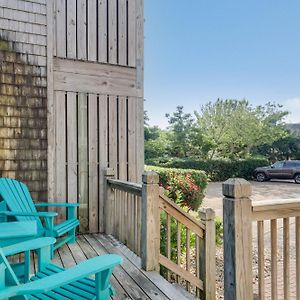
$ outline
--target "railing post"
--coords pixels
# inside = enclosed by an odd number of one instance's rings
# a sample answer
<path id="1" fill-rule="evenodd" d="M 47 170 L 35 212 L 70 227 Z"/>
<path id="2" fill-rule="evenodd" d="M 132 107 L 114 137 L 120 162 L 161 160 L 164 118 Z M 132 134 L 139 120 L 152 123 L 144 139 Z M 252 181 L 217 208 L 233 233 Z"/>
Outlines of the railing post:
<path id="1" fill-rule="evenodd" d="M 104 218 L 105 222 L 104 225 L 104 229 L 105 233 L 109 235 L 113 234 L 114 226 L 114 217 L 113 210 L 115 198 L 115 194 L 113 189 L 109 187 L 107 180 L 110 179 L 114 179 L 115 174 L 114 173 L 114 169 L 110 168 L 106 169 L 105 168 L 104 175 L 104 185 L 103 183 L 104 189 Z"/>
<path id="2" fill-rule="evenodd" d="M 215 221 L 215 211 L 210 208 L 202 208 L 199 213 L 200 219 L 205 225 L 205 235 L 203 239 L 200 239 L 200 272 L 199 276 L 203 283 L 203 290 L 201 290 L 200 295 L 201 299 L 206 300 L 214 300 L 216 296 L 216 244 Z"/>
<path id="3" fill-rule="evenodd" d="M 159 200 L 159 177 L 157 173 L 153 172 L 148 172 L 143 174 L 142 179 L 143 182 L 142 187 L 142 212 L 141 235 L 141 250 L 142 266 L 144 270 L 149 271 L 159 271 L 159 264 L 160 242 L 160 223 Z"/>
<path id="4" fill-rule="evenodd" d="M 235 178 L 237 179 L 230 179 L 223 183 L 223 193 L 224 197 L 223 201 L 224 243 L 224 300 L 238 300 L 253 299 L 252 256 L 252 205 L 250 197 L 252 192 L 250 183 L 243 179 Z"/>

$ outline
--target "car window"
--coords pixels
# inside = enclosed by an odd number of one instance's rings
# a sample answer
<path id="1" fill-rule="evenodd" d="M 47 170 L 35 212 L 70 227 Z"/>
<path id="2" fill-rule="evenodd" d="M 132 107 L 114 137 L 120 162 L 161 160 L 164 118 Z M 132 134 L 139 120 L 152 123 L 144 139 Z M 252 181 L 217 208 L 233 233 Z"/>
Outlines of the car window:
<path id="1" fill-rule="evenodd" d="M 291 168 L 295 167 L 295 163 L 293 162 L 285 162 L 284 165 L 285 168 Z"/>
<path id="2" fill-rule="evenodd" d="M 300 163 L 291 161 L 290 162 L 286 162 L 285 165 L 285 167 L 290 168 L 300 168 Z"/>
<path id="3" fill-rule="evenodd" d="M 284 162 L 277 162 L 273 164 L 273 167 L 277 169 L 279 168 L 283 168 Z"/>

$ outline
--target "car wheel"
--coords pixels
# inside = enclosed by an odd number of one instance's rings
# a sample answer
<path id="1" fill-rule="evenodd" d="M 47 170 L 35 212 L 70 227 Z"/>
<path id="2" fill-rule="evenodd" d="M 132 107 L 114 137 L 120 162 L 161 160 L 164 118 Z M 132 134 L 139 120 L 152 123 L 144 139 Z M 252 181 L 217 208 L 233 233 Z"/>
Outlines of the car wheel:
<path id="1" fill-rule="evenodd" d="M 295 182 L 295 183 L 300 184 L 300 174 L 296 174 L 294 178 Z"/>
<path id="2" fill-rule="evenodd" d="M 263 182 L 267 180 L 267 178 L 265 174 L 261 172 L 260 172 L 256 174 L 256 180 L 259 182 Z"/>

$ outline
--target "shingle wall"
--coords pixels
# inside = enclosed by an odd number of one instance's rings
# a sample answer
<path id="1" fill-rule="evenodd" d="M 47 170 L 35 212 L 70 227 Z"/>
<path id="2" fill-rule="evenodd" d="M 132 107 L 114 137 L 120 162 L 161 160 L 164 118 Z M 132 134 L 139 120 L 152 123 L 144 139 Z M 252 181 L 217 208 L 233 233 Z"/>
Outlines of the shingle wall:
<path id="1" fill-rule="evenodd" d="M 47 115 L 46 44 L 46 1 L 0 0 L 0 176 L 15 178 L 23 181 L 28 184 L 35 200 L 42 201 L 47 200 Z"/>

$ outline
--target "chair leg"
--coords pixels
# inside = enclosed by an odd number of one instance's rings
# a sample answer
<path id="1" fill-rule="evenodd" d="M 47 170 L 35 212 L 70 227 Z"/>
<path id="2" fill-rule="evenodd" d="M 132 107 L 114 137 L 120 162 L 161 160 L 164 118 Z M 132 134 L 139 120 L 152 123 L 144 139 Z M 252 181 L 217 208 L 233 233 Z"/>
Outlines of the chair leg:
<path id="1" fill-rule="evenodd" d="M 55 251 L 53 243 L 50 247 L 50 259 L 52 260 L 54 257 L 54 253 Z"/>
<path id="2" fill-rule="evenodd" d="M 108 300 L 113 293 L 112 292 L 110 288 L 110 283 L 109 283 L 111 275 L 112 275 L 112 269 L 108 269 L 108 270 L 103 271 L 96 274 L 95 279 L 96 287 L 96 299 L 99 300 Z"/>
<path id="3" fill-rule="evenodd" d="M 68 232 L 68 236 L 70 237 L 69 243 L 73 244 L 74 243 L 76 242 L 76 228 L 74 228 Z"/>

